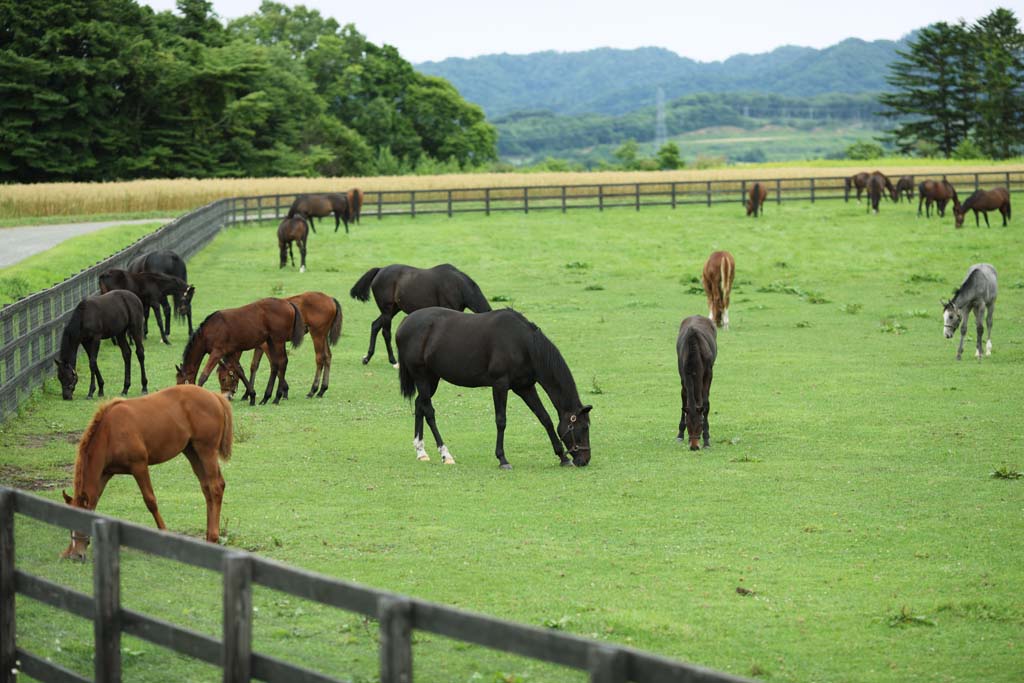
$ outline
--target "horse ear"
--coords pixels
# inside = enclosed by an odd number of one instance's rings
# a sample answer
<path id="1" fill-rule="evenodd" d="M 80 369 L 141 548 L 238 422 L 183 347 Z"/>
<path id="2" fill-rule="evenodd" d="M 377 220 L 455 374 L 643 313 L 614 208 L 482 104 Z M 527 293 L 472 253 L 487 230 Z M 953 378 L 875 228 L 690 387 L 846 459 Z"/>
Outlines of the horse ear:
<path id="1" fill-rule="evenodd" d="M 593 406 L 591 405 L 586 405 L 581 409 L 580 414 L 581 416 L 588 413 L 592 410 Z"/>
<path id="2" fill-rule="evenodd" d="M 66 490 L 62 489 L 62 493 L 64 500 L 67 505 L 69 505 L 72 503 L 72 499 L 66 492 Z"/>

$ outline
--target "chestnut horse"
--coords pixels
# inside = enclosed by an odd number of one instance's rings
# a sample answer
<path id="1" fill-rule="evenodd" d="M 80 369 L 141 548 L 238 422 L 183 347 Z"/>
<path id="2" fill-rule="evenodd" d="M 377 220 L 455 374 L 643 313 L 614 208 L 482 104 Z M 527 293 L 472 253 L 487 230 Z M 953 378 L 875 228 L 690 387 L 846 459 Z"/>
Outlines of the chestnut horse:
<path id="1" fill-rule="evenodd" d="M 709 313 L 708 318 L 714 322 L 717 327 L 729 327 L 729 319 L 728 310 L 735 269 L 734 257 L 727 251 L 716 251 L 711 254 L 704 266 L 702 273 L 702 281 L 709 307 Z"/>
<path id="2" fill-rule="evenodd" d="M 209 315 L 198 327 L 184 349 L 181 366 L 176 367 L 176 384 L 195 384 L 202 360 L 209 353 L 209 358 L 197 382 L 201 387 L 211 374 L 213 367 L 223 361 L 229 365 L 246 386 L 251 405 L 255 403 L 255 391 L 243 372 L 238 360 L 241 351 L 253 349 L 266 342 L 271 365 L 271 375 L 261 404 L 265 404 L 270 398 L 276 379 L 280 381 L 274 403 L 278 404 L 282 396 L 287 398 L 288 386 L 285 376 L 288 361 L 284 343 L 290 340 L 294 349 L 300 345 L 304 335 L 304 323 L 296 304 L 277 298 L 265 298 L 241 307 L 217 311 Z"/>
<path id="3" fill-rule="evenodd" d="M 956 229 L 962 227 L 967 210 L 973 210 L 976 220 L 976 226 L 980 227 L 978 212 L 983 213 L 986 221 L 986 226 L 991 227 L 986 213 L 991 210 L 997 210 L 1002 214 L 1004 228 L 1011 217 L 1010 195 L 1006 188 L 998 187 L 988 191 L 979 190 L 975 192 L 958 207 L 954 207 L 955 225 Z"/>
<path id="4" fill-rule="evenodd" d="M 322 397 L 328 388 L 332 357 L 330 346 L 337 345 L 342 329 L 342 311 L 340 303 L 335 299 L 321 292 L 307 292 L 285 299 L 297 306 L 314 344 L 317 365 L 313 382 L 307 398 Z M 218 378 L 222 392 L 231 396 L 236 391 L 239 379 L 231 368 L 231 364 L 218 365 Z M 254 348 L 250 371 L 249 382 L 255 385 L 255 378 L 262 356 L 269 353 L 266 343 Z"/>
<path id="5" fill-rule="evenodd" d="M 944 176 L 941 181 L 925 180 L 919 186 L 919 206 L 917 215 L 920 216 L 922 204 L 924 204 L 926 217 L 930 219 L 930 209 L 933 201 L 935 202 L 938 216 L 944 217 L 945 209 L 951 198 L 954 204 L 954 212 L 960 205 L 959 199 L 955 189 Z"/>
<path id="6" fill-rule="evenodd" d="M 303 216 L 296 216 L 283 219 L 279 225 L 277 232 L 280 254 L 279 268 L 284 268 L 287 264 L 289 255 L 291 259 L 291 263 L 294 268 L 293 243 L 298 242 L 301 261 L 300 272 L 305 272 L 306 264 L 308 226 Z"/>
<path id="7" fill-rule="evenodd" d="M 855 185 L 857 193 L 857 201 L 860 202 L 862 193 L 867 186 L 867 183 L 870 176 L 867 172 L 861 172 L 845 179 L 844 184 L 845 188 L 844 201 L 848 202 L 851 190 Z"/>
<path id="8" fill-rule="evenodd" d="M 754 215 L 756 218 L 759 214 L 763 214 L 763 207 L 767 194 L 767 186 L 756 181 L 748 193 L 748 199 L 746 205 L 746 216 Z"/>
<path id="9" fill-rule="evenodd" d="M 689 436 L 690 450 L 699 450 L 698 438 L 703 436 L 703 447 L 709 447 L 709 394 L 713 376 L 713 368 L 717 355 L 716 329 L 710 320 L 702 316 L 690 316 L 681 322 L 676 344 L 679 373 L 682 385 L 682 413 L 676 441 L 683 442 L 685 429 Z"/>
<path id="10" fill-rule="evenodd" d="M 363 203 L 363 192 L 357 188 L 352 188 L 347 193 L 348 217 L 349 222 L 360 223 L 361 214 L 361 210 Z"/>
<path id="11" fill-rule="evenodd" d="M 167 529 L 158 509 L 149 474 L 149 467 L 163 463 L 182 453 L 187 457 L 200 483 L 207 505 L 206 541 L 218 542 L 220 513 L 225 485 L 218 458 L 227 461 L 231 456 L 233 436 L 233 419 L 230 405 L 224 397 L 195 386 L 170 386 L 145 397 L 130 399 L 116 398 L 98 408 L 80 440 L 74 469 L 73 496 L 63 492 L 65 502 L 72 507 L 94 510 L 110 478 L 117 474 L 131 474 L 136 480 L 148 509 L 161 530 Z M 85 560 L 89 537 L 72 530 L 70 546 L 62 553 L 62 558 Z"/>
<path id="12" fill-rule="evenodd" d="M 342 193 L 331 193 L 327 194 L 297 195 L 290 208 L 286 218 L 292 218 L 299 214 L 305 217 L 314 233 L 316 232 L 314 218 L 327 216 L 333 213 L 336 220 L 335 232 L 337 232 L 340 223 L 344 222 L 346 231 L 348 233 L 349 212 L 347 195 Z"/>
<path id="13" fill-rule="evenodd" d="M 911 202 L 914 196 L 914 180 L 912 175 L 902 175 L 897 182 L 895 188 L 894 200 L 899 202 L 901 196 L 906 196 L 908 203 Z"/>
<path id="14" fill-rule="evenodd" d="M 891 183 L 886 176 L 878 172 L 874 172 L 869 176 L 867 184 L 868 204 L 868 212 L 878 213 L 881 198 L 886 187 L 892 188 Z"/>

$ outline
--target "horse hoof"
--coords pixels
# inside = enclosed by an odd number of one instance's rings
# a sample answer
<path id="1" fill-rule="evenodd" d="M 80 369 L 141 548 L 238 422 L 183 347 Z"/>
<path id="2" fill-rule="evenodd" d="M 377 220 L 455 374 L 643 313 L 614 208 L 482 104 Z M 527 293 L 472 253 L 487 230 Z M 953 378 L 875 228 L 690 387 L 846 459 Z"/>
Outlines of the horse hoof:
<path id="1" fill-rule="evenodd" d="M 370 359 L 368 356 L 364 356 L 362 359 L 362 364 L 364 365 L 368 364 L 368 363 Z"/>
<path id="2" fill-rule="evenodd" d="M 417 455 L 417 460 L 421 462 L 428 462 L 431 460 L 430 459 L 429 455 L 424 452 Z"/>
<path id="3" fill-rule="evenodd" d="M 568 459 L 561 461 L 560 465 L 563 467 L 575 467 L 575 466 L 572 460 Z"/>
<path id="4" fill-rule="evenodd" d="M 304 273 L 305 271 L 305 266 L 301 266 L 299 271 L 300 273 Z"/>
<path id="5" fill-rule="evenodd" d="M 512 466 L 508 463 L 504 463 L 499 465 L 499 469 L 504 470 L 512 470 Z"/>
<path id="6" fill-rule="evenodd" d="M 399 363 L 395 362 L 391 364 L 395 369 L 399 369 Z"/>
<path id="7" fill-rule="evenodd" d="M 315 392 L 314 391 L 310 391 L 306 396 L 308 398 L 312 398 L 315 396 Z"/>
<path id="8" fill-rule="evenodd" d="M 681 436 L 677 436 L 675 440 L 676 440 L 677 443 L 682 443 L 685 439 Z"/>

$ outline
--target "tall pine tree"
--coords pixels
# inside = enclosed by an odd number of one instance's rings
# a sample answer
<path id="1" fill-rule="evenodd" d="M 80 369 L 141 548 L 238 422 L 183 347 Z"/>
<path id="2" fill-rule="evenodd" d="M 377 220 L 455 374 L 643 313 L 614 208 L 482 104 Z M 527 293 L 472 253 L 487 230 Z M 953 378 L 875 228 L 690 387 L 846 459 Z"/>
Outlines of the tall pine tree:
<path id="1" fill-rule="evenodd" d="M 978 46 L 979 78 L 982 93 L 976 102 L 978 116 L 975 140 L 986 155 L 995 158 L 1007 158 L 1021 153 L 1024 146 L 1024 36 L 1018 26 L 1018 20 L 1012 11 L 1000 7 L 978 21 L 972 29 Z"/>

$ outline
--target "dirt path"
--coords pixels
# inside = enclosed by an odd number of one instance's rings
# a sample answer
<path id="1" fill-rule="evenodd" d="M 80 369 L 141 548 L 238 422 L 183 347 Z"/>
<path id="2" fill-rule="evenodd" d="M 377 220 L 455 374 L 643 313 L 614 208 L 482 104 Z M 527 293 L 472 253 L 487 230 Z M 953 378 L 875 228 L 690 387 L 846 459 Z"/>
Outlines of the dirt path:
<path id="1" fill-rule="evenodd" d="M 122 220 L 56 225 L 46 225 L 4 228 L 0 230 L 0 268 L 5 268 L 35 254 L 45 251 L 70 238 L 118 225 L 168 222 L 172 218 L 150 218 L 148 219 Z"/>

